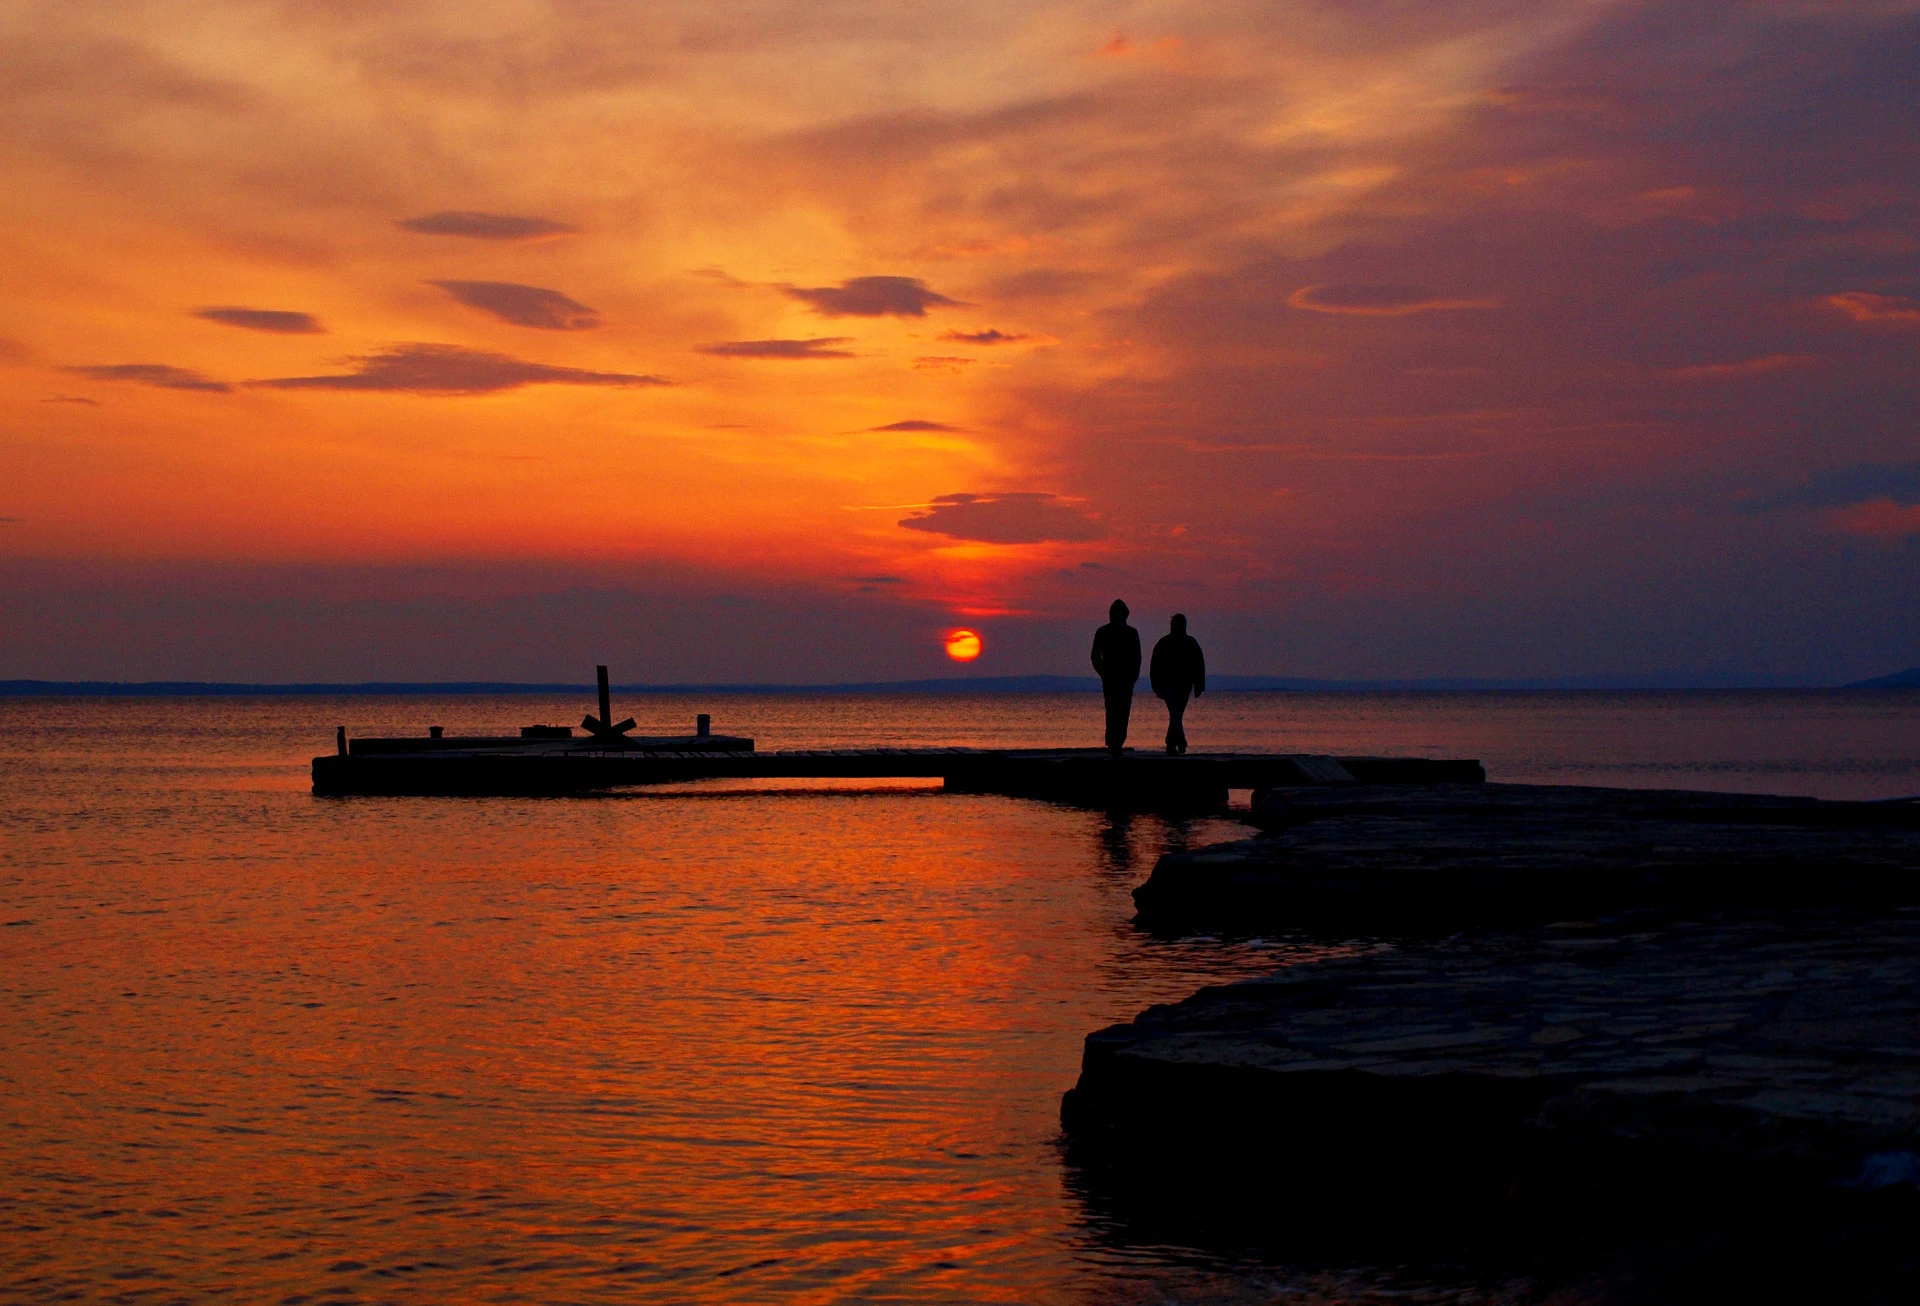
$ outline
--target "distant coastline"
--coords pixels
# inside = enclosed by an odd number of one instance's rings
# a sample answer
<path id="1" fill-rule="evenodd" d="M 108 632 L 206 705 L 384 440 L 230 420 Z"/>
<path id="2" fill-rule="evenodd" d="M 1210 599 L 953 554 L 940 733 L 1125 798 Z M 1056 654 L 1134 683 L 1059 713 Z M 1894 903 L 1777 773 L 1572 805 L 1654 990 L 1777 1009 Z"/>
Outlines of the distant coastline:
<path id="1" fill-rule="evenodd" d="M 1379 692 L 1522 692 L 1744 690 L 1835 690 L 1920 688 L 1920 667 L 1873 679 L 1836 685 L 1788 679 L 1717 674 L 1519 678 L 1453 678 L 1338 680 L 1272 676 L 1213 675 L 1208 686 L 1216 691 Z M 0 679 L 0 697 L 373 696 L 547 694 L 594 694 L 595 686 L 586 683 L 467 681 L 424 682 L 274 683 L 172 681 L 131 682 Z M 710 683 L 623 684 L 613 687 L 621 694 L 874 694 L 1089 693 L 1098 691 L 1098 681 L 1090 676 L 1028 675 L 813 684 Z"/>

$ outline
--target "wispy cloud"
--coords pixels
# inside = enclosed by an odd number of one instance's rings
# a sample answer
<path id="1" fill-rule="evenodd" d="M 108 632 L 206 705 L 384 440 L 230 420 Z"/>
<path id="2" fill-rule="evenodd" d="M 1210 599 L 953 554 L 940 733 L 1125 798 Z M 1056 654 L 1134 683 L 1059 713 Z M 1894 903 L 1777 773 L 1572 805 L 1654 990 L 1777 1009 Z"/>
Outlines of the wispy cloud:
<path id="1" fill-rule="evenodd" d="M 948 330 L 940 334 L 939 339 L 946 341 L 976 345 L 994 345 L 1028 340 L 1032 338 L 1029 334 L 1004 332 L 994 328 L 970 332 L 957 330 Z"/>
<path id="2" fill-rule="evenodd" d="M 442 289 L 462 303 L 511 324 L 543 330 L 568 331 L 589 330 L 601 326 L 601 319 L 597 311 L 556 290 L 510 282 L 467 280 L 434 280 L 427 283 Z"/>
<path id="3" fill-rule="evenodd" d="M 853 316 L 872 317 L 889 316 L 922 317 L 929 307 L 958 305 L 959 301 L 933 291 L 920 279 L 897 276 L 865 276 L 851 279 L 836 287 L 782 287 L 783 293 L 804 303 L 822 316 Z"/>
<path id="4" fill-rule="evenodd" d="M 99 401 L 88 397 L 62 394 L 56 394 L 42 398 L 42 402 L 88 406 L 99 406 Z"/>
<path id="5" fill-rule="evenodd" d="M 957 373 L 974 364 L 978 360 L 962 356 L 918 356 L 913 361 L 913 367 L 917 370 L 934 372 Z"/>
<path id="6" fill-rule="evenodd" d="M 440 211 L 419 217 L 397 220 L 395 226 L 416 233 L 453 236 L 490 241 L 507 242 L 534 240 L 578 233 L 578 228 L 561 222 L 535 217 L 493 214 L 471 211 Z"/>
<path id="7" fill-rule="evenodd" d="M 1823 360 L 1817 355 L 1773 354 L 1735 361 L 1684 366 L 1668 369 L 1666 375 L 1677 380 L 1695 382 L 1729 382 L 1814 367 Z"/>
<path id="8" fill-rule="evenodd" d="M 1826 297 L 1824 302 L 1860 323 L 1903 329 L 1920 328 L 1920 300 L 1904 296 L 1895 296 L 1864 292 L 1845 292 Z"/>
<path id="9" fill-rule="evenodd" d="M 1048 493 L 1016 492 L 990 495 L 953 494 L 936 497 L 921 514 L 898 521 L 898 526 L 969 541 L 1002 544 L 1090 541 L 1105 536 L 1105 528 L 1078 503 Z"/>
<path id="10" fill-rule="evenodd" d="M 272 378 L 249 383 L 271 389 L 364 392 L 394 392 L 427 395 L 480 395 L 542 384 L 618 387 L 652 387 L 672 384 L 664 378 L 651 375 L 593 371 L 531 362 L 506 355 L 444 344 L 408 343 L 378 353 L 346 359 L 355 369 L 347 374 Z"/>
<path id="11" fill-rule="evenodd" d="M 71 367 L 63 370 L 92 380 L 126 382 L 164 389 L 220 393 L 228 392 L 233 388 L 229 384 L 210 378 L 194 370 L 163 364 L 138 363 Z"/>
<path id="12" fill-rule="evenodd" d="M 194 310 L 193 317 L 224 325 L 273 334 L 324 334 L 324 329 L 314 317 L 304 312 L 281 310 L 271 310 L 233 306 L 209 306 Z"/>
<path id="13" fill-rule="evenodd" d="M 1435 311 L 1491 309 L 1499 305 L 1491 298 L 1449 298 L 1419 287 L 1400 285 L 1350 283 L 1306 286 L 1294 291 L 1286 300 L 1291 307 L 1320 313 L 1392 317 Z"/>
<path id="14" fill-rule="evenodd" d="M 920 419 L 907 419 L 885 425 L 866 429 L 871 432 L 959 432 L 965 429 L 960 427 L 935 421 Z"/>
<path id="15" fill-rule="evenodd" d="M 842 359 L 855 357 L 854 352 L 836 347 L 849 342 L 850 337 L 823 337 L 804 339 L 773 339 L 721 342 L 697 347 L 697 352 L 720 357 L 783 360 Z"/>

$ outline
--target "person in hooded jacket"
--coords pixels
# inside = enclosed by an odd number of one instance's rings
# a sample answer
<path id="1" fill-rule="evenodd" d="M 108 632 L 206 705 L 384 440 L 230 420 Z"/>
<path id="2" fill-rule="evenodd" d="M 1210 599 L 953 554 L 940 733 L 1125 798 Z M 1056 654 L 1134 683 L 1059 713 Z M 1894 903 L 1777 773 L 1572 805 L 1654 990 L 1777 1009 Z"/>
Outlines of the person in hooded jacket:
<path id="1" fill-rule="evenodd" d="M 1133 692 L 1141 670 L 1141 646 L 1138 632 L 1126 622 L 1130 610 L 1123 601 L 1116 599 L 1110 606 L 1110 622 L 1096 631 L 1091 653 L 1092 665 L 1101 679 L 1106 713 L 1105 745 L 1112 756 L 1121 756 L 1128 730 Z"/>
<path id="2" fill-rule="evenodd" d="M 1197 641 L 1187 633 L 1187 620 L 1184 614 L 1176 614 L 1171 618 L 1170 633 L 1156 642 L 1150 662 L 1149 679 L 1153 692 L 1166 703 L 1169 713 L 1166 747 L 1168 754 L 1185 754 L 1188 745 L 1184 729 L 1184 716 L 1190 696 L 1197 697 L 1205 691 L 1205 669 L 1203 653 Z"/>

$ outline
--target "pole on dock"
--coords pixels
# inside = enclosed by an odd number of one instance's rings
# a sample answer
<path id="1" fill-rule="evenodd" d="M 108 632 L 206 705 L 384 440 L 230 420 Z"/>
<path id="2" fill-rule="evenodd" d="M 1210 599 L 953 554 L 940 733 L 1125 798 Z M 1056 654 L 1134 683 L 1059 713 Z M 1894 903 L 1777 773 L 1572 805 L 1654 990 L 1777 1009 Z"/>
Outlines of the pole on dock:
<path id="1" fill-rule="evenodd" d="M 711 718 L 709 714 L 702 713 L 696 715 L 696 736 L 704 738 L 711 735 Z"/>
<path id="2" fill-rule="evenodd" d="M 344 725 L 339 725 L 336 731 L 337 756 L 345 757 L 348 753 L 348 746 L 346 730 Z"/>
<path id="3" fill-rule="evenodd" d="M 632 717 L 617 723 L 611 722 L 611 705 L 608 666 L 600 665 L 597 670 L 599 716 L 586 716 L 582 723 L 592 737 L 605 741 L 617 741 L 636 724 Z"/>

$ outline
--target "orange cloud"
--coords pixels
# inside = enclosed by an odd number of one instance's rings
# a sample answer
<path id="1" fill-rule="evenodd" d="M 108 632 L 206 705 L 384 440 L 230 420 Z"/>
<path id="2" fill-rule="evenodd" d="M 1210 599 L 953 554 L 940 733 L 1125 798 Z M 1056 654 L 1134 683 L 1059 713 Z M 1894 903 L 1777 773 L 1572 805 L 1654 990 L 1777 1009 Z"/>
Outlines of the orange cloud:
<path id="1" fill-rule="evenodd" d="M 1899 296 L 1891 296 L 1865 292 L 1847 292 L 1826 297 L 1822 302 L 1842 312 L 1855 321 L 1870 325 L 1903 329 L 1920 328 L 1920 300 Z"/>

